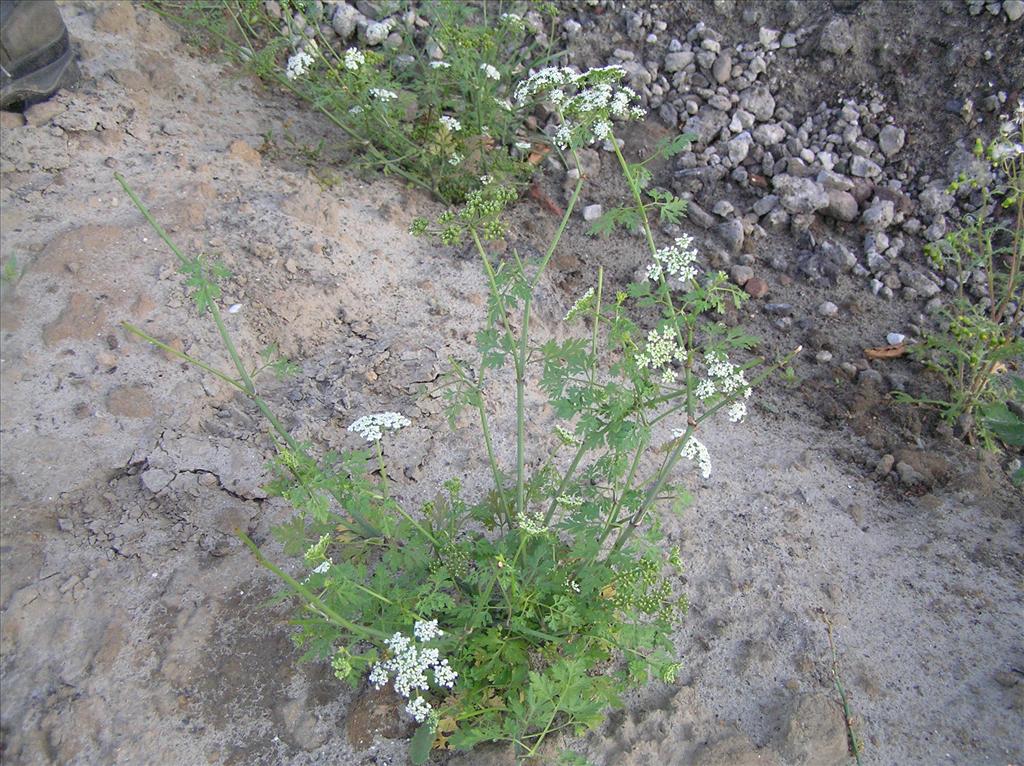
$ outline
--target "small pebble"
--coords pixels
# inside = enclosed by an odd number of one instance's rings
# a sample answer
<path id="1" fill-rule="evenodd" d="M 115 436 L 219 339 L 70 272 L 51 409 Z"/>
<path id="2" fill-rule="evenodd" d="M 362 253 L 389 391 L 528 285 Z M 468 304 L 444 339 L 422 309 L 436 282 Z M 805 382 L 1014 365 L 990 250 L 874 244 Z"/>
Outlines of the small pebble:
<path id="1" fill-rule="evenodd" d="M 830 317 L 835 316 L 838 312 L 838 306 L 834 303 L 830 301 L 826 301 L 818 306 L 818 313 L 824 317 Z"/>
<path id="2" fill-rule="evenodd" d="M 887 343 L 891 345 L 899 345 L 905 341 L 906 336 L 900 333 L 892 332 L 886 335 L 886 339 Z"/>
<path id="3" fill-rule="evenodd" d="M 822 350 L 817 353 L 815 357 L 816 361 L 821 364 L 826 364 L 832 361 L 833 357 L 832 353 L 826 350 Z"/>

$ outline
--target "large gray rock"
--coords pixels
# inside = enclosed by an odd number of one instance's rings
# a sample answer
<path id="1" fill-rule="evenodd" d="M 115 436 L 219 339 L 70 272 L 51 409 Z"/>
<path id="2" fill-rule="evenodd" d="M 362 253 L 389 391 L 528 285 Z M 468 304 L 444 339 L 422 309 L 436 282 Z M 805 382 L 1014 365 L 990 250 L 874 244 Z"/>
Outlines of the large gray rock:
<path id="1" fill-rule="evenodd" d="M 947 193 L 943 186 L 931 186 L 922 191 L 919 197 L 919 202 L 923 211 L 930 215 L 938 215 L 946 213 L 952 208 L 954 201 L 953 197 Z"/>
<path id="2" fill-rule="evenodd" d="M 866 157 L 855 155 L 850 159 L 850 171 L 853 176 L 865 178 L 874 178 L 881 175 L 881 167 L 876 163 Z"/>
<path id="3" fill-rule="evenodd" d="M 332 19 L 332 26 L 334 30 L 343 41 L 348 40 L 355 32 L 358 24 L 361 22 L 365 23 L 366 19 L 358 10 L 346 3 L 342 2 L 335 6 L 335 10 Z"/>
<path id="4" fill-rule="evenodd" d="M 787 174 L 780 174 L 773 177 L 774 190 L 779 195 L 781 206 L 791 213 L 798 214 L 813 213 L 829 205 L 829 197 L 824 187 L 809 178 L 802 178 Z"/>
<path id="5" fill-rule="evenodd" d="M 729 51 L 723 51 L 718 56 L 712 66 L 712 74 L 716 82 L 721 85 L 726 83 L 731 79 L 732 59 Z"/>
<path id="6" fill-rule="evenodd" d="M 752 143 L 752 138 L 749 132 L 744 131 L 728 141 L 727 146 L 729 160 L 734 165 L 739 165 L 748 156 Z"/>
<path id="7" fill-rule="evenodd" d="M 779 198 L 777 195 L 771 194 L 763 197 L 754 204 L 752 208 L 753 212 L 760 217 L 766 215 L 777 207 L 779 203 Z"/>
<path id="8" fill-rule="evenodd" d="M 857 220 L 858 210 L 858 205 L 856 199 L 849 192 L 838 189 L 827 189 L 828 203 L 822 210 L 822 214 L 833 219 L 846 222 L 851 222 Z"/>
<path id="9" fill-rule="evenodd" d="M 753 132 L 753 137 L 755 141 L 761 145 L 767 147 L 776 145 L 780 143 L 784 140 L 786 135 L 785 130 L 781 125 L 775 124 L 764 124 L 757 127 Z"/>
<path id="10" fill-rule="evenodd" d="M 697 114 L 690 117 L 684 127 L 684 132 L 697 134 L 697 141 L 705 146 L 711 143 L 723 128 L 727 127 L 729 120 L 727 113 L 706 105 L 700 108 Z"/>
<path id="11" fill-rule="evenodd" d="M 880 149 L 887 158 L 893 157 L 903 148 L 905 140 L 905 131 L 893 125 L 886 125 L 881 130 L 878 138 Z"/>
<path id="12" fill-rule="evenodd" d="M 843 56 L 853 47 L 854 39 L 849 24 L 845 17 L 839 16 L 832 19 L 823 29 L 819 43 L 821 49 L 836 56 Z"/>
<path id="13" fill-rule="evenodd" d="M 739 255 L 744 241 L 744 230 L 742 221 L 736 219 L 732 219 L 715 226 L 715 233 L 731 255 Z"/>
<path id="14" fill-rule="evenodd" d="M 893 221 L 895 213 L 895 208 L 893 202 L 889 200 L 880 200 L 876 199 L 872 205 L 865 210 L 861 217 L 861 223 L 868 231 L 883 231 L 889 227 Z"/>
<path id="15" fill-rule="evenodd" d="M 900 276 L 902 283 L 912 288 L 920 295 L 925 298 L 931 298 L 940 292 L 940 286 L 923 272 L 915 269 L 913 270 L 901 270 Z"/>
<path id="16" fill-rule="evenodd" d="M 664 63 L 664 68 L 666 72 L 672 73 L 684 70 L 688 66 L 694 61 L 695 55 L 690 51 L 682 51 L 667 54 Z"/>
<path id="17" fill-rule="evenodd" d="M 747 89 L 740 94 L 739 107 L 753 114 L 759 121 L 766 122 L 773 117 L 775 109 L 775 100 L 766 86 L 756 86 Z"/>
<path id="18" fill-rule="evenodd" d="M 849 177 L 829 170 L 823 170 L 817 174 L 816 180 L 827 189 L 833 189 L 848 192 L 853 192 L 855 184 Z"/>

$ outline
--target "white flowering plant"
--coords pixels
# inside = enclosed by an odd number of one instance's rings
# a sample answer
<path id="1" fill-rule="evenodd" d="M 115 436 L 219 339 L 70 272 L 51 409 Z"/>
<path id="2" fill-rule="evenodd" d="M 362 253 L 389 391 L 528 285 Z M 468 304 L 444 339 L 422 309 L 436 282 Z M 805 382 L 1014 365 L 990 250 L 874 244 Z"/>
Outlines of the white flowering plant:
<path id="1" fill-rule="evenodd" d="M 321 111 L 342 133 L 350 146 L 374 169 L 398 175 L 448 202 L 461 202 L 485 175 L 521 184 L 531 176 L 544 148 L 525 126 L 528 113 L 512 101 L 514 77 L 534 63 L 551 58 L 555 11 L 546 4 L 534 4 L 525 15 L 494 12 L 490 3 L 422 2 L 410 9 L 398 3 L 381 3 L 377 22 L 367 20 L 385 40 L 369 41 L 370 30 L 344 43 L 332 32 L 328 15 L 335 6 L 303 0 L 276 0 L 281 13 L 271 16 L 264 0 L 226 0 L 216 3 L 191 0 L 174 16 L 213 35 L 220 47 L 265 80 L 275 82 Z M 164 2 L 165 14 L 174 3 Z"/>
<path id="2" fill-rule="evenodd" d="M 672 637 L 687 608 L 679 549 L 666 544 L 655 508 L 685 506 L 689 494 L 675 476 L 682 461 L 708 480 L 713 474 L 713 456 L 699 436 L 710 419 L 723 410 L 735 421 L 746 416 L 745 402 L 757 380 L 748 377 L 757 360 L 738 363 L 729 356 L 749 347 L 751 339 L 714 321 L 717 313 L 741 296 L 718 274 L 704 274 L 695 241 L 684 235 L 658 246 L 629 165 L 621 160 L 648 247 L 646 281 L 609 295 L 602 272 L 564 316 L 578 337 L 537 343 L 530 333 L 537 290 L 577 205 L 585 177 L 581 174 L 553 239 L 538 260 L 500 254 L 492 243 L 506 236 L 502 213 L 518 195 L 512 186 L 489 180 L 466 194 L 465 204 L 433 221 L 415 220 L 412 231 L 450 245 L 470 240 L 489 283 L 489 301 L 474 360 L 454 360 L 444 386 L 453 425 L 465 410 L 477 414 L 491 480 L 482 496 L 466 498 L 460 480 L 448 479 L 435 499 L 411 511 L 394 498 L 382 442 L 400 438 L 411 420 L 398 411 L 364 414 L 348 426 L 363 448 L 321 457 L 291 435 L 257 392 L 253 378 L 268 365 L 286 365 L 272 357 L 251 369 L 243 363 L 220 317 L 215 273 L 182 255 L 125 184 L 133 201 L 179 258 L 200 309 L 213 317 L 237 374 L 229 375 L 130 326 L 130 330 L 171 354 L 201 367 L 247 396 L 267 417 L 277 437 L 276 477 L 267 490 L 290 501 L 299 513 L 273 533 L 297 564 L 287 568 L 270 561 L 257 543 L 241 535 L 259 562 L 278 575 L 297 604 L 293 638 L 304 659 L 328 662 L 339 680 L 390 690 L 398 713 L 417 726 L 409 747 L 412 763 L 423 764 L 433 749 L 469 749 L 483 742 L 508 743 L 521 760 L 537 756 L 551 735 L 578 734 L 599 724 L 627 690 L 653 680 L 671 684 L 682 665 Z M 612 120 L 638 118 L 638 111 L 608 106 L 632 101 L 617 91 L 621 73 L 602 69 L 597 76 L 556 75 L 578 89 L 601 86 L 595 107 L 565 112 L 575 122 L 559 149 L 579 167 L 577 149 L 597 138 L 593 126 L 603 118 L 610 123 L 599 132 L 615 141 Z M 526 393 L 531 381 L 547 395 L 554 417 L 546 436 L 527 430 Z M 514 434 L 492 429 L 492 402 L 514 402 Z M 514 463 L 500 461 L 499 439 L 509 444 Z"/>

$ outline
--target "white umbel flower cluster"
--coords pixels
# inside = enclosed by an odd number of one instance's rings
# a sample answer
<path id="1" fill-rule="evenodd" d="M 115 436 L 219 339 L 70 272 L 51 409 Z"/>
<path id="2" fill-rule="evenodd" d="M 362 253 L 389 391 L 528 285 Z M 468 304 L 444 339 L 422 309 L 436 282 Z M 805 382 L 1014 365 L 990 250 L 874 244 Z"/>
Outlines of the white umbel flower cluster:
<path id="1" fill-rule="evenodd" d="M 677 278 L 684 286 L 697 275 L 696 265 L 697 251 L 691 236 L 685 234 L 675 240 L 674 244 L 660 249 L 653 254 L 653 263 L 648 265 L 646 275 L 648 280 L 657 281 L 665 275 Z"/>
<path id="2" fill-rule="evenodd" d="M 315 41 L 312 40 L 307 42 L 304 48 L 291 56 L 287 62 L 285 74 L 288 80 L 294 80 L 306 74 L 310 67 L 314 62 L 314 54 L 317 50 Z"/>
<path id="3" fill-rule="evenodd" d="M 662 375 L 662 382 L 666 385 L 671 385 L 677 379 L 677 375 L 670 365 L 674 362 L 685 363 L 687 358 L 685 350 L 681 346 L 675 333 L 671 326 L 665 326 L 660 332 L 657 328 L 649 331 L 645 350 L 635 358 L 640 368 L 648 368 L 654 372 L 661 371 Z"/>
<path id="4" fill-rule="evenodd" d="M 447 115 L 443 115 L 439 118 L 439 122 L 450 132 L 456 132 L 462 129 L 460 121 L 454 117 Z"/>
<path id="5" fill-rule="evenodd" d="M 536 72 L 518 85 L 514 96 L 521 106 L 533 98 L 548 100 L 561 114 L 563 122 L 554 137 L 554 143 L 563 149 L 576 142 L 586 145 L 598 140 L 609 140 L 612 136 L 611 119 L 641 119 L 645 112 L 636 103 L 640 98 L 635 91 L 619 84 L 626 72 L 622 67 L 613 65 L 589 70 L 582 73 L 567 68 L 547 67 Z"/>
<path id="6" fill-rule="evenodd" d="M 384 688 L 393 678 L 394 691 L 409 701 L 405 709 L 420 724 L 432 713 L 432 707 L 421 694 L 411 697 L 415 691 L 429 691 L 428 672 L 433 674 L 436 686 L 452 689 L 459 674 L 451 668 L 447 659 L 441 658 L 438 648 L 419 646 L 416 642 L 425 643 L 445 633 L 437 627 L 437 620 L 415 621 L 412 638 L 398 632 L 384 641 L 391 655 L 386 661 L 374 663 L 367 679 L 377 689 Z"/>
<path id="7" fill-rule="evenodd" d="M 368 92 L 372 96 L 381 102 L 384 103 L 397 99 L 397 94 L 393 91 L 382 88 L 370 88 Z"/>
<path id="8" fill-rule="evenodd" d="M 500 72 L 493 66 L 487 63 L 482 63 L 480 66 L 480 70 L 484 72 L 486 77 L 495 81 L 500 80 Z"/>
<path id="9" fill-rule="evenodd" d="M 359 434 L 368 442 L 376 442 L 381 439 L 385 430 L 396 431 L 411 424 L 411 420 L 396 412 L 384 412 L 364 416 L 359 418 L 348 427 L 349 431 Z"/>
<path id="10" fill-rule="evenodd" d="M 365 62 L 365 55 L 359 50 L 353 47 L 351 47 L 344 52 L 344 65 L 347 70 L 352 71 L 357 71 Z"/>
<path id="11" fill-rule="evenodd" d="M 744 372 L 729 361 L 723 353 L 712 352 L 705 355 L 705 361 L 710 378 L 714 381 L 717 388 L 720 392 L 727 395 L 740 394 L 746 399 L 751 396 L 751 388 L 745 377 Z"/>
<path id="12" fill-rule="evenodd" d="M 706 479 L 710 477 L 711 473 L 711 464 L 709 452 L 703 444 L 691 435 L 687 440 L 682 449 L 682 455 L 688 459 L 697 463 L 702 477 Z M 685 431 L 680 429 L 675 429 L 672 433 L 673 439 L 678 439 L 685 436 Z"/>

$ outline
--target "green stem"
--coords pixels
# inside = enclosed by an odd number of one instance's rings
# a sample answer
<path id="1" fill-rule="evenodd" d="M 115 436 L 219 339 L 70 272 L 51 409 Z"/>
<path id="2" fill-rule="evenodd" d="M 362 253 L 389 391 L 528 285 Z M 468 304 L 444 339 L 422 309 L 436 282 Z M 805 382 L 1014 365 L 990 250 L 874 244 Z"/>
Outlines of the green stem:
<path id="1" fill-rule="evenodd" d="M 597 546 L 598 552 L 604 544 L 618 520 L 618 516 L 621 510 L 623 502 L 630 488 L 641 458 L 644 448 L 647 446 L 645 441 L 641 441 L 638 445 L 627 476 L 624 485 L 623 489 L 609 514 Z"/>
<path id="2" fill-rule="evenodd" d="M 237 530 L 237 534 L 243 542 L 252 552 L 259 563 L 271 571 L 285 582 L 311 607 L 335 624 L 365 639 L 377 639 L 382 640 L 387 638 L 387 634 L 373 628 L 356 624 L 340 616 L 300 582 L 286 573 L 267 558 L 244 532 Z"/>
<path id="3" fill-rule="evenodd" d="M 209 284 L 201 273 L 202 283 L 199 289 L 205 305 L 209 306 L 219 333 L 227 351 L 238 373 L 244 392 L 251 397 L 255 394 L 255 387 L 244 364 L 241 359 L 224 323 L 218 307 L 209 292 Z M 134 192 L 120 173 L 115 172 L 114 176 L 137 208 L 157 234 L 173 252 L 182 266 L 189 266 L 190 262 L 173 242 L 160 224 L 153 217 L 148 209 Z"/>
<path id="4" fill-rule="evenodd" d="M 486 411 L 486 402 L 483 391 L 485 371 L 482 367 L 479 372 L 479 379 L 475 384 L 471 382 L 463 369 L 454 359 L 450 359 L 453 368 L 464 384 L 472 388 L 477 402 L 477 407 L 490 467 L 505 518 L 505 522 L 510 525 L 510 519 L 507 500 L 500 471 L 493 447 L 493 441 Z"/>
<path id="5" fill-rule="evenodd" d="M 528 349 L 529 327 L 532 293 L 532 288 L 524 301 L 523 317 L 521 330 L 519 355 L 516 362 L 516 509 L 517 517 L 525 514 L 526 504 L 525 479 L 525 388 L 526 358 Z"/>
<path id="6" fill-rule="evenodd" d="M 681 457 L 682 450 L 697 426 L 726 406 L 731 404 L 738 399 L 738 394 L 723 400 L 707 410 L 698 418 L 694 418 L 691 411 L 688 416 L 688 426 L 658 473 L 654 484 L 624 530 L 618 536 L 612 548 L 612 554 L 621 549 L 640 525 L 660 493 L 669 475 Z M 751 388 L 788 363 L 801 351 L 803 347 L 798 347 L 765 371 L 749 384 Z"/>

